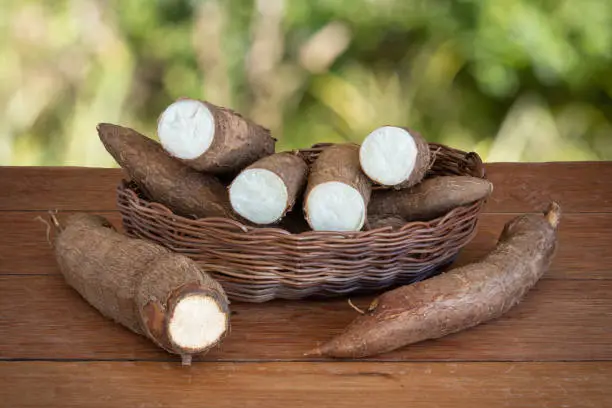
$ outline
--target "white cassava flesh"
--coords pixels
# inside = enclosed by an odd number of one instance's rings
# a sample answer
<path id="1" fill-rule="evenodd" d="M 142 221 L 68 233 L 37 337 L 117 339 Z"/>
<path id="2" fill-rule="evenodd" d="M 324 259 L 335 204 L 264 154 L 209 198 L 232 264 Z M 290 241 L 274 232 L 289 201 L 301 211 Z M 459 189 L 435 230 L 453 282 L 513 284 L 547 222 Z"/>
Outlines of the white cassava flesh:
<path id="1" fill-rule="evenodd" d="M 366 216 L 366 205 L 362 196 L 358 190 L 347 184 L 335 181 L 331 181 L 319 184 L 312 189 L 308 196 L 306 207 L 309 222 L 313 230 L 330 231 L 358 231 L 363 227 Z"/>
<path id="2" fill-rule="evenodd" d="M 168 106 L 161 115 L 158 122 L 158 134 L 161 143 L 165 150 L 177 158 L 188 160 L 197 158 L 208 150 L 212 143 L 214 138 L 215 126 L 214 118 L 207 106 L 199 101 L 187 99 L 183 99 L 175 102 Z"/>
<path id="3" fill-rule="evenodd" d="M 192 295 L 183 298 L 176 305 L 168 326 L 169 335 L 172 341 L 181 348 L 198 350 L 203 349 L 218 342 L 225 332 L 227 328 L 227 315 L 220 309 L 217 301 L 211 297 L 199 295 Z"/>
<path id="4" fill-rule="evenodd" d="M 385 126 L 377 129 L 370 133 L 363 141 L 360 151 L 360 161 L 364 172 L 373 180 L 384 185 L 395 185 L 400 183 L 407 179 L 413 171 L 416 161 L 418 151 L 414 139 L 410 133 L 402 128 L 390 126 Z"/>
<path id="5" fill-rule="evenodd" d="M 269 170 L 258 168 L 252 168 L 241 172 L 232 183 L 229 192 L 231 204 L 235 211 L 243 217 L 257 224 L 267 224 L 275 222 L 283 216 L 288 202 L 288 189 L 281 177 Z"/>

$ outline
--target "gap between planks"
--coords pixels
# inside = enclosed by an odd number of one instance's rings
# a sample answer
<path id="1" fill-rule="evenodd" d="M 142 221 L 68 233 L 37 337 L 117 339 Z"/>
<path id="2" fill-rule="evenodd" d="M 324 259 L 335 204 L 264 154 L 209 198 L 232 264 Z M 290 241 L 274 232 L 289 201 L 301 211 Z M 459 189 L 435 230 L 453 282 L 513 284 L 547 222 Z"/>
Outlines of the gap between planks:
<path id="1" fill-rule="evenodd" d="M 227 407 L 264 405 L 268 407 L 339 407 L 371 406 L 428 408 L 469 408 L 507 406 L 607 407 L 612 397 L 612 362 L 565 363 L 395 363 L 381 364 L 373 362 L 337 363 L 269 363 L 237 364 L 233 363 L 197 364 L 187 368 L 175 364 L 134 362 L 63 363 L 23 362 L 19 363 L 0 363 L 0 376 L 5 379 L 0 394 L 6 406 L 35 407 L 41 406 L 50 407 L 165 406 L 201 406 L 203 400 L 210 406 Z"/>

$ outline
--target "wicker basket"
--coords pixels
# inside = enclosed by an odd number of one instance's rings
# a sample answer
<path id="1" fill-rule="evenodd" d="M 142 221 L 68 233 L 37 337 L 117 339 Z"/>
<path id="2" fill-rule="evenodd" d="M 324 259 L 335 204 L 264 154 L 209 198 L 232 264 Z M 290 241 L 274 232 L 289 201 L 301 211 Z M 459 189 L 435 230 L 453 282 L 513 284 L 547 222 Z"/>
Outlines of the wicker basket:
<path id="1" fill-rule="evenodd" d="M 389 227 L 374 230 L 345 233 L 316 231 L 294 232 L 279 228 L 256 228 L 225 218 L 192 219 L 174 214 L 163 205 L 149 201 L 131 182 L 123 180 L 118 187 L 118 204 L 126 233 L 131 236 L 147 239 L 190 257 L 202 265 L 220 281 L 232 301 L 263 302 L 275 299 L 300 299 L 313 296 L 326 298 L 349 294 L 368 293 L 428 278 L 453 261 L 462 247 L 472 239 L 476 232 L 478 216 L 485 200 L 454 209 L 445 215 L 427 222 L 411 222 L 394 231 Z M 435 155 L 435 161 L 427 176 L 440 175 L 468 175 L 486 178 L 481 158 L 475 153 L 468 153 L 430 142 L 430 149 Z M 327 144 L 319 144 L 299 152 L 311 163 Z"/>

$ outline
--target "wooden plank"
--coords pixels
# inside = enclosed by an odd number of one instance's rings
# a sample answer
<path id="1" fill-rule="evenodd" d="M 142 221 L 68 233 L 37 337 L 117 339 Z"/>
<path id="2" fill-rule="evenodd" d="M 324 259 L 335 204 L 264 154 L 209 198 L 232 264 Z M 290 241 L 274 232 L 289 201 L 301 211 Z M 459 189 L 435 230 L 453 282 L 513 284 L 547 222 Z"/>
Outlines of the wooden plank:
<path id="1" fill-rule="evenodd" d="M 0 231 L 3 231 L 3 242 L 0 246 L 0 275 L 5 274 L 59 274 L 49 238 L 52 241 L 54 232 L 50 225 L 46 225 L 44 221 L 49 222 L 49 213 L 40 211 L 26 212 L 14 212 L 0 212 Z M 117 211 L 111 212 L 96 212 L 108 218 L 118 229 L 122 231 L 120 215 Z M 62 219 L 70 213 L 59 213 L 58 217 Z"/>
<path id="2" fill-rule="evenodd" d="M 562 215 L 559 231 L 558 251 L 548 272 L 544 275 L 543 279 L 612 279 L 612 235 L 608 232 L 612 230 L 612 214 L 585 214 L 567 213 Z M 480 258 L 493 249 L 496 243 L 505 223 L 518 214 L 489 214 L 485 213 L 481 215 L 478 234 L 464 249 L 452 267 L 464 265 Z"/>
<path id="3" fill-rule="evenodd" d="M 424 342 L 376 357 L 370 360 L 409 361 L 563 361 L 612 360 L 612 281 L 543 280 L 529 293 L 525 300 L 500 319 L 438 340 Z M 0 332 L 0 357 L 4 359 L 155 359 L 176 361 L 176 357 L 159 350 L 147 340 L 104 318 L 83 300 L 57 276 L 0 276 L 0 309 L 2 313 L 2 328 Z M 232 303 L 232 331 L 221 346 L 199 359 L 210 360 L 305 360 L 303 353 L 341 331 L 357 315 L 344 298 L 330 301 L 276 301 L 260 304 Z M 369 304 L 371 296 L 352 299 L 361 307 Z"/>
<path id="4" fill-rule="evenodd" d="M 75 167 L 0 167 L 0 189 L 5 197 L 0 202 L 0 210 L 116 210 L 115 190 L 121 179 L 121 169 L 114 169 Z"/>
<path id="5" fill-rule="evenodd" d="M 495 191 L 484 211 L 488 212 L 518 212 L 541 211 L 551 199 L 557 200 L 566 212 L 612 212 L 612 162 L 556 162 L 554 163 L 494 163 L 486 164 L 487 174 L 495 186 Z M 41 167 L 0 167 L 0 191 L 4 192 L 6 198 L 0 201 L 0 210 L 94 210 L 99 211 L 115 209 L 115 189 L 121 177 L 120 169 Z"/>
<path id="6" fill-rule="evenodd" d="M 567 279 L 612 279 L 612 253 L 609 249 L 612 245 L 612 214 L 564 214 L 561 222 L 559 251 L 550 270 L 544 278 Z M 0 274 L 54 274 L 58 273 L 52 251 L 47 241 L 45 224 L 40 221 L 38 217 L 48 218 L 45 212 L 0 212 L 0 230 L 4 232 L 5 243 L 0 248 Z M 462 252 L 455 265 L 461 265 L 481 257 L 494 246 L 505 222 L 514 217 L 514 214 L 482 214 L 478 235 Z M 120 217 L 117 212 L 99 212 L 109 218 L 117 228 L 121 228 Z M 67 215 L 60 213 L 60 218 Z"/>
<path id="7" fill-rule="evenodd" d="M 494 192 L 485 209 L 486 212 L 523 212 L 542 211 L 550 200 L 555 200 L 560 204 L 565 212 L 612 212 L 612 162 L 601 162 L 562 162 L 519 164 L 515 163 L 498 163 L 487 165 L 487 175 L 494 185 Z"/>
<path id="8" fill-rule="evenodd" d="M 422 408 L 535 407 L 608 407 L 612 398 L 612 362 L 556 363 L 370 363 L 242 363 L 196 364 L 189 368 L 169 363 L 98 362 L 94 363 L 70 362 L 0 362 L 0 375 L 4 380 L 0 393 L 4 405 L 12 407 L 106 407 L 111 406 L 198 407 L 203 406 L 222 407 L 262 406 L 271 407 L 340 407 L 373 406 Z"/>

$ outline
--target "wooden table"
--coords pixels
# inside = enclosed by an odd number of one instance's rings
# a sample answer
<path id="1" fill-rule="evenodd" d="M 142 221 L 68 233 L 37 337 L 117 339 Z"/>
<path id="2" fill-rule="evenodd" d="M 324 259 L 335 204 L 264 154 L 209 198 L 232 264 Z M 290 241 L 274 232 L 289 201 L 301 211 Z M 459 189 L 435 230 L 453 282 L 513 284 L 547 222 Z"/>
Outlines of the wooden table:
<path id="1" fill-rule="evenodd" d="M 518 213 L 541 211 L 552 198 L 560 203 L 564 212 L 560 229 L 560 247 L 551 269 L 521 304 L 496 321 L 439 340 L 429 341 L 362 361 L 336 361 L 303 358 L 304 351 L 338 333 L 356 314 L 344 298 L 332 301 L 275 301 L 259 305 L 233 303 L 233 330 L 221 347 L 184 368 L 175 357 L 158 349 L 147 340 L 103 318 L 62 281 L 47 241 L 45 225 L 36 219 L 52 209 L 64 212 L 91 211 L 107 216 L 118 227 L 120 221 L 115 205 L 115 188 L 121 176 L 117 169 L 57 168 L 0 168 L 0 317 L 0 405 L 8 407 L 163 407 L 323 406 L 434 407 L 612 407 L 612 163 L 487 164 L 487 171 L 496 188 L 481 218 L 478 235 L 462 253 L 456 264 L 466 264 L 492 248 L 504 223 Z M 353 299 L 356 304 L 367 305 L 369 297 Z"/>

